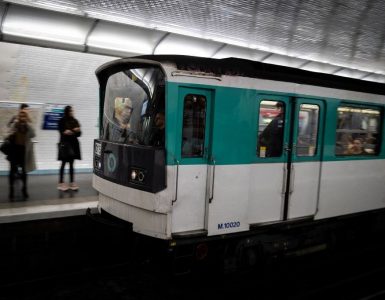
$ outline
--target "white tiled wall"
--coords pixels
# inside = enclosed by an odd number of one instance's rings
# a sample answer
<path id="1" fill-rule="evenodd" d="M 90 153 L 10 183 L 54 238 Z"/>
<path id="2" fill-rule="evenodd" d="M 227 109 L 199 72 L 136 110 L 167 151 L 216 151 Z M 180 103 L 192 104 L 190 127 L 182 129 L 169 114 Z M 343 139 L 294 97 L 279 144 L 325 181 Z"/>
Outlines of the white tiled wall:
<path id="1" fill-rule="evenodd" d="M 75 163 L 76 169 L 87 169 L 92 167 L 92 155 L 93 139 L 97 137 L 98 131 L 98 113 L 99 109 L 98 86 L 95 70 L 102 64 L 115 58 L 111 57 L 30 46 L 0 43 L 0 100 L 11 101 L 68 104 L 74 107 L 75 115 L 82 127 L 82 135 L 79 140 L 81 144 L 82 160 Z M 59 136 L 58 132 L 54 130 L 40 130 L 37 137 L 38 142 L 35 146 L 35 152 L 38 169 L 42 171 L 57 170 L 59 166 L 56 147 Z M 0 153 L 0 171 L 8 170 L 9 166 L 3 155 Z"/>

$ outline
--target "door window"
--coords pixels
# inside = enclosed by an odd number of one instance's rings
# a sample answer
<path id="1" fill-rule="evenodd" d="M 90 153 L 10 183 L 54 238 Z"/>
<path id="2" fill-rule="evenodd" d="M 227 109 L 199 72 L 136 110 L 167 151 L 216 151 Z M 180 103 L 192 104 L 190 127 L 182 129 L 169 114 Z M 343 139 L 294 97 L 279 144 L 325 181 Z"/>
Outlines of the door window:
<path id="1" fill-rule="evenodd" d="M 262 158 L 267 157 L 281 157 L 283 150 L 283 140 L 284 126 L 285 106 L 285 102 L 277 101 L 263 100 L 260 104 L 259 114 L 257 155 Z"/>
<path id="2" fill-rule="evenodd" d="M 317 151 L 317 140 L 319 124 L 319 113 L 320 109 L 318 105 L 310 104 L 301 104 L 300 106 L 298 118 L 297 138 L 296 153 L 297 156 L 312 156 L 316 155 Z"/>
<path id="3" fill-rule="evenodd" d="M 206 117 L 207 101 L 206 97 L 202 95 L 189 94 L 184 97 L 183 123 L 182 138 L 182 158 L 197 157 L 203 157 L 204 151 L 205 136 L 206 122 Z"/>

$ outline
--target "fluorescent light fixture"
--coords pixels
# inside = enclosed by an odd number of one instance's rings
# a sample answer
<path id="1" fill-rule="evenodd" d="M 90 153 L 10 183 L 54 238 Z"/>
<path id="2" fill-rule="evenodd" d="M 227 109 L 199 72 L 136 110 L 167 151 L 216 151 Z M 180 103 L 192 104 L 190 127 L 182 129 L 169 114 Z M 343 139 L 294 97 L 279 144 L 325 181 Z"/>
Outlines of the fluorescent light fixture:
<path id="1" fill-rule="evenodd" d="M 359 79 L 364 77 L 365 76 L 366 76 L 370 73 L 368 72 L 357 70 L 345 68 L 342 69 L 334 73 L 334 75 L 346 77 Z"/>
<path id="2" fill-rule="evenodd" d="M 22 37 L 46 41 L 52 41 L 64 43 L 80 45 L 84 44 L 85 38 L 92 24 L 92 19 L 81 18 L 77 16 L 42 10 L 20 6 L 15 6 L 11 5 L 3 24 L 3 33 L 6 35 Z"/>
<path id="3" fill-rule="evenodd" d="M 262 60 L 262 62 L 272 64 L 290 67 L 297 68 L 307 62 L 308 61 L 303 59 L 277 54 L 273 54 L 269 56 L 266 59 Z"/>
<path id="4" fill-rule="evenodd" d="M 77 13 L 75 12 L 81 13 L 81 11 L 75 7 L 68 6 L 56 3 L 49 2 L 43 1 L 36 1 L 35 4 L 37 6 L 58 11 L 70 13 Z"/>
<path id="5" fill-rule="evenodd" d="M 219 58 L 234 57 L 251 60 L 258 61 L 267 56 L 269 53 L 261 51 L 251 49 L 247 48 L 230 45 L 227 45 L 221 49 L 212 57 L 215 58 Z"/>
<path id="6" fill-rule="evenodd" d="M 372 72 L 376 74 L 383 75 L 385 75 L 385 69 L 383 70 L 373 70 Z"/>
<path id="7" fill-rule="evenodd" d="M 98 19 L 109 21 L 116 23 L 126 24 L 159 31 L 164 32 L 169 32 L 177 35 L 181 35 L 195 38 L 213 41 L 220 43 L 227 43 L 233 45 L 245 47 L 249 47 L 249 42 L 241 40 L 230 39 L 226 36 L 202 34 L 201 31 L 194 32 L 192 27 L 187 29 L 183 26 L 179 26 L 176 24 L 167 24 L 167 20 L 162 23 L 151 23 L 147 20 L 124 17 L 123 15 L 113 14 L 107 14 L 102 12 L 87 10 L 82 11 L 86 16 Z"/>
<path id="8" fill-rule="evenodd" d="M 334 65 L 318 62 L 313 61 L 309 61 L 309 63 L 300 68 L 308 71 L 323 73 L 327 73 L 330 74 L 335 72 L 336 71 L 342 67 Z"/>
<path id="9" fill-rule="evenodd" d="M 84 14 L 88 17 L 103 20 L 112 22 L 118 24 L 130 25 L 145 28 L 151 28 L 152 26 L 148 24 L 145 20 L 139 20 L 122 16 L 121 16 L 114 14 L 107 14 L 99 12 L 94 11 L 84 10 Z"/>
<path id="10" fill-rule="evenodd" d="M 363 80 L 376 82 L 385 83 L 385 76 L 377 74 L 371 74 L 361 79 Z"/>
<path id="11" fill-rule="evenodd" d="M 4 34 L 13 36 L 14 37 L 19 37 L 29 39 L 46 41 L 73 45 L 83 45 L 83 42 L 71 41 L 64 39 L 49 37 L 42 36 L 35 34 L 37 35 L 26 33 L 28 34 L 24 34 L 16 32 L 12 32 L 4 31 Z M 7 40 L 14 40 L 11 38 L 7 38 Z"/>
<path id="12" fill-rule="evenodd" d="M 170 34 L 159 44 L 155 50 L 155 54 L 169 54 L 190 55 L 204 57 L 211 57 L 215 52 L 221 45 L 221 44 L 211 41 L 173 34 Z"/>
<path id="13" fill-rule="evenodd" d="M 109 22 L 100 21 L 95 28 L 91 35 L 89 36 L 87 44 L 91 52 L 93 48 L 111 49 L 117 51 L 141 54 L 151 54 L 155 46 L 166 33 L 132 26 Z"/>

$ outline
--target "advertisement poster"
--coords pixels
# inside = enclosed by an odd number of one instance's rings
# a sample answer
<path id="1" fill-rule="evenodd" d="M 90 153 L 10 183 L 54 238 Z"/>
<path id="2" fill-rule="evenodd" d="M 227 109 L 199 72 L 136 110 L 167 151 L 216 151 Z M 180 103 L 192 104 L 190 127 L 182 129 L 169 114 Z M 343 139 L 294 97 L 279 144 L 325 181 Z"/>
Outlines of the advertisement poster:
<path id="1" fill-rule="evenodd" d="M 57 130 L 58 128 L 58 124 L 59 120 L 63 117 L 64 113 L 64 108 L 68 105 L 66 104 L 45 104 L 44 111 L 43 127 L 41 127 L 45 130 Z"/>

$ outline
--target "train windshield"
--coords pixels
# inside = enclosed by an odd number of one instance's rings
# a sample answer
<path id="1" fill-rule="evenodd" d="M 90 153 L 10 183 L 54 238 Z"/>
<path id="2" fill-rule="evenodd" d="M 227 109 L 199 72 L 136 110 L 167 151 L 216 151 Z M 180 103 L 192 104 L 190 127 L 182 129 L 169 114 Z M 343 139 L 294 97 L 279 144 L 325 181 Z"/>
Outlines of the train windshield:
<path id="1" fill-rule="evenodd" d="M 147 67 L 145 68 L 137 68 L 125 70 L 112 74 L 108 79 L 105 90 L 103 120 L 101 138 L 111 142 L 126 144 L 131 144 L 150 145 L 160 147 L 164 147 L 164 137 L 165 119 L 164 115 L 165 101 L 165 97 L 164 74 L 158 67 Z"/>

